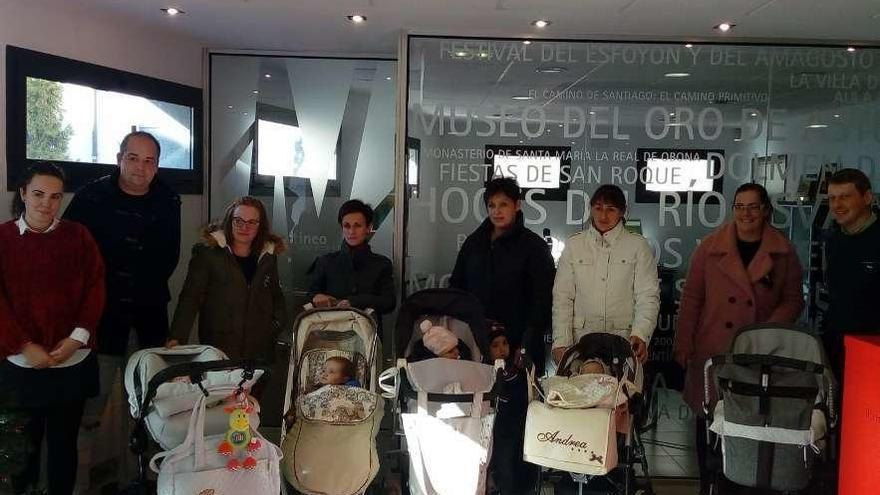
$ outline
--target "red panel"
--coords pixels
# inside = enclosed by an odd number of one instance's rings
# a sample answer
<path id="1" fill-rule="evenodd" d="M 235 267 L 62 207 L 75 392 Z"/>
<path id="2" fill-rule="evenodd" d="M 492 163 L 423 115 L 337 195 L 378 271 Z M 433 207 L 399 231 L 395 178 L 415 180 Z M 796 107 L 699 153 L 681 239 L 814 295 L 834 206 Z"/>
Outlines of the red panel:
<path id="1" fill-rule="evenodd" d="M 844 341 L 845 351 L 844 389 L 839 489 L 839 495 L 860 495 L 876 493 L 880 484 L 880 336 L 846 336 Z"/>

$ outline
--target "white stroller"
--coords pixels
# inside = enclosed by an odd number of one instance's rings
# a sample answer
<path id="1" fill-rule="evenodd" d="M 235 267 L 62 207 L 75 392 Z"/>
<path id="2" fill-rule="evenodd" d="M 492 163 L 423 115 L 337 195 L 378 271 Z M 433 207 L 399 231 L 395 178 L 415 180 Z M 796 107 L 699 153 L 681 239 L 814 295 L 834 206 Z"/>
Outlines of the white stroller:
<path id="1" fill-rule="evenodd" d="M 364 493 L 378 472 L 379 464 L 375 440 L 384 411 L 384 402 L 376 390 L 380 352 L 376 324 L 371 314 L 357 309 L 309 309 L 299 316 L 294 324 L 290 363 L 288 372 L 284 407 L 285 415 L 282 436 L 282 449 L 285 454 L 282 471 L 287 481 L 300 493 L 319 495 L 352 495 Z M 319 388 L 321 371 L 325 361 L 334 357 L 344 357 L 353 363 L 355 377 L 361 386 L 327 385 Z"/>
<path id="2" fill-rule="evenodd" d="M 711 433 L 707 439 L 720 438 L 724 477 L 738 485 L 789 492 L 804 490 L 809 485 L 814 464 L 825 446 L 828 427 L 835 424 L 834 400 L 834 383 L 821 342 L 816 336 L 792 325 L 765 324 L 744 327 L 736 334 L 728 354 L 714 357 L 705 363 L 705 408 Z M 714 493 L 718 493 L 719 479 L 715 479 Z"/>
<path id="3" fill-rule="evenodd" d="M 146 483 L 146 460 L 144 455 L 148 447 L 148 435 L 164 450 L 170 450 L 180 445 L 187 436 L 192 409 L 201 396 L 211 389 L 241 386 L 247 391 L 263 375 L 262 369 L 249 372 L 244 369 L 247 365 L 242 362 L 228 360 L 227 356 L 217 348 L 205 345 L 183 345 L 172 348 L 149 348 L 134 353 L 128 361 L 125 372 L 125 386 L 131 413 L 136 422 L 130 437 L 130 448 L 138 457 L 139 478 L 138 484 L 142 486 Z M 212 407 L 206 410 L 205 425 L 205 435 L 223 434 L 228 429 L 228 416 L 221 407 Z M 258 406 L 250 416 L 250 424 L 257 428 L 259 424 Z M 221 397 L 213 397 L 209 405 L 215 405 L 221 401 Z M 215 364 L 220 369 L 213 371 L 208 368 Z"/>
<path id="4" fill-rule="evenodd" d="M 496 377 L 503 367 L 502 361 L 495 367 L 481 363 L 487 350 L 486 333 L 481 305 L 475 297 L 465 292 L 452 289 L 428 289 L 411 295 L 401 306 L 396 325 L 398 348 L 403 350 L 403 358 L 411 358 L 423 335 L 418 326 L 426 320 L 451 330 L 467 348 L 461 359 L 431 358 L 415 362 L 399 359 L 396 367 L 385 371 L 380 381 L 387 397 L 399 397 L 398 411 L 403 426 L 409 462 L 409 490 L 412 495 L 473 495 L 485 493 L 486 473 L 491 454 L 493 425 L 495 417 Z"/>
<path id="5" fill-rule="evenodd" d="M 636 494 L 634 466 L 640 462 L 646 482 L 645 493 L 652 493 L 647 463 L 637 425 L 641 423 L 644 410 L 642 397 L 643 381 L 642 366 L 633 354 L 630 343 L 623 337 L 606 333 L 588 333 L 567 351 L 558 366 L 557 375 L 544 378 L 531 389 L 539 393 L 529 404 L 525 431 L 524 460 L 538 465 L 569 472 L 581 491 L 586 487 L 592 492 Z M 614 476 L 613 470 L 618 469 L 622 479 Z"/>

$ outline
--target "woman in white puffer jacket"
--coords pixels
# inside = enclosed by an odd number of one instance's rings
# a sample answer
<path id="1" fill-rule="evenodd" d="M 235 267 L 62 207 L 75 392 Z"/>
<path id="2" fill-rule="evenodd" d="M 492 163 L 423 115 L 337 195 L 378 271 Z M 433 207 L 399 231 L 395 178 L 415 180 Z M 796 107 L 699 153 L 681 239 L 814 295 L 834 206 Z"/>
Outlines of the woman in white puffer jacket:
<path id="1" fill-rule="evenodd" d="M 629 339 L 639 360 L 643 362 L 647 359 L 647 345 L 656 326 L 659 309 L 659 285 L 656 262 L 651 248 L 644 238 L 625 230 L 623 220 L 626 209 L 626 200 L 622 190 L 615 185 L 601 185 L 590 200 L 591 221 L 588 229 L 569 238 L 559 261 L 553 289 L 553 308 L 552 312 L 553 342 L 552 349 L 554 360 L 558 363 L 565 351 L 587 333 L 602 332 L 617 334 Z"/>

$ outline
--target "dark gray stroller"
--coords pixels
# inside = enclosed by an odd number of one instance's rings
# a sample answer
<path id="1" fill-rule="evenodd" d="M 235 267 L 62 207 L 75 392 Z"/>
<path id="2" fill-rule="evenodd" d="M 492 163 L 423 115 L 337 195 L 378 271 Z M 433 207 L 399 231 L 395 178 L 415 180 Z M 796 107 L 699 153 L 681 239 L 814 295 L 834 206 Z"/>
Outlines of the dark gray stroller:
<path id="1" fill-rule="evenodd" d="M 806 489 L 810 482 L 814 464 L 825 446 L 828 427 L 833 425 L 836 418 L 833 405 L 834 382 L 820 340 L 806 331 L 791 325 L 764 324 L 744 327 L 736 334 L 728 354 L 711 358 L 705 364 L 705 409 L 708 420 L 710 445 L 720 443 L 724 478 L 739 485 L 788 492 L 797 492 Z M 720 478 L 713 483 L 713 493 L 719 493 Z"/>

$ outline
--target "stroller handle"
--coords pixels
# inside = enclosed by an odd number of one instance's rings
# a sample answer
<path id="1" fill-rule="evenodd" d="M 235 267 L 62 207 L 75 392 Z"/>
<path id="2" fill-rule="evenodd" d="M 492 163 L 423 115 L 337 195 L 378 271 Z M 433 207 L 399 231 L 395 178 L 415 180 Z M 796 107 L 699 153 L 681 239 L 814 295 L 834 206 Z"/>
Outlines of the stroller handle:
<path id="1" fill-rule="evenodd" d="M 189 377 L 192 383 L 198 385 L 204 394 L 209 394 L 202 384 L 206 373 L 211 372 L 244 369 L 243 376 L 240 386 L 252 378 L 257 370 L 262 371 L 264 375 L 269 373 L 269 367 L 260 360 L 242 359 L 234 359 L 232 360 L 219 360 L 203 362 L 183 363 L 170 366 L 160 371 L 150 379 L 146 392 L 139 411 L 139 421 L 145 417 L 148 406 L 155 396 L 160 385 L 179 377 Z"/>
<path id="2" fill-rule="evenodd" d="M 460 394 L 432 393 L 430 391 L 427 395 L 427 400 L 433 402 L 443 402 L 472 403 L 474 400 L 474 393 Z M 405 367 L 399 369 L 401 379 L 400 381 L 399 398 L 417 399 L 419 394 L 413 387 L 407 376 Z M 483 395 L 483 401 L 494 401 L 499 395 L 502 370 L 497 369 L 495 382 L 489 392 Z"/>

